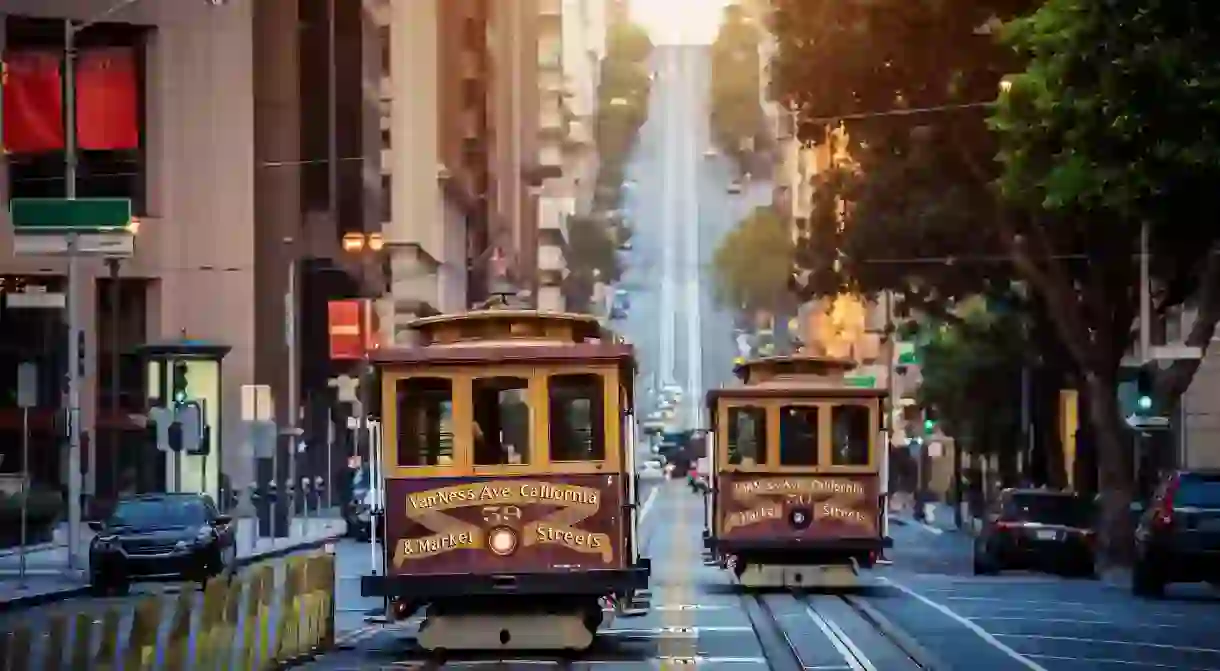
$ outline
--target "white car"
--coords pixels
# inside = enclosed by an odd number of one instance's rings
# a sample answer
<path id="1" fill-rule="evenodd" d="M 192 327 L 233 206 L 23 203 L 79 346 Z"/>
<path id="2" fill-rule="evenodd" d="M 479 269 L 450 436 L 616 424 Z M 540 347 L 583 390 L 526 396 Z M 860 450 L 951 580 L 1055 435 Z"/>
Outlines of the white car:
<path id="1" fill-rule="evenodd" d="M 713 147 L 709 147 L 703 154 L 704 158 L 714 158 L 718 156 L 717 150 Z"/>
<path id="2" fill-rule="evenodd" d="M 730 194 L 741 194 L 743 189 L 741 183 L 737 181 L 732 181 L 728 186 L 726 191 Z"/>

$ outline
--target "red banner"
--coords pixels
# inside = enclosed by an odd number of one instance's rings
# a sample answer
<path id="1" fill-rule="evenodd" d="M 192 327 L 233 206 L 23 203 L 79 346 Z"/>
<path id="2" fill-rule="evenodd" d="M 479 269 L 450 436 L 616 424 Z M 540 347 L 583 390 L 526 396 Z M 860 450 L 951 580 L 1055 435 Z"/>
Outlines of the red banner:
<path id="1" fill-rule="evenodd" d="M 76 63 L 77 128 L 79 147 L 88 150 L 120 150 L 133 149 L 139 147 L 139 83 L 135 50 L 130 47 L 108 47 L 81 51 Z"/>
<path id="2" fill-rule="evenodd" d="M 53 52 L 17 51 L 6 54 L 3 75 L 3 100 L 0 114 L 3 118 L 3 142 L 5 151 L 12 153 L 38 153 L 64 149 L 63 94 L 59 55 Z"/>
<path id="3" fill-rule="evenodd" d="M 335 360 L 362 360 L 366 354 L 364 331 L 365 324 L 363 302 L 357 299 L 328 301 L 328 327 L 330 359 Z"/>

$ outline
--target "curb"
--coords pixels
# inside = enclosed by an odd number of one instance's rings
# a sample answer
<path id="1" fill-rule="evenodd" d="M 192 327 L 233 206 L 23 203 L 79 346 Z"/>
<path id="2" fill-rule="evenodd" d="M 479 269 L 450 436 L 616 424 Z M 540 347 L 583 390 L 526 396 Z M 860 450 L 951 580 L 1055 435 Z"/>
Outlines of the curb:
<path id="1" fill-rule="evenodd" d="M 939 657 L 920 644 L 911 636 L 896 626 L 873 606 L 853 595 L 844 596 L 849 604 L 874 625 L 885 637 L 889 639 L 905 654 L 921 668 L 928 671 L 946 670 L 952 668 Z"/>
<path id="2" fill-rule="evenodd" d="M 0 614 L 23 610 L 61 601 L 70 600 L 90 595 L 90 588 L 87 584 L 82 586 L 17 597 L 0 602 Z M 342 539 L 344 534 L 335 534 L 299 544 L 277 548 L 256 554 L 237 558 L 236 568 L 245 568 L 255 564 L 301 552 L 318 549 Z"/>

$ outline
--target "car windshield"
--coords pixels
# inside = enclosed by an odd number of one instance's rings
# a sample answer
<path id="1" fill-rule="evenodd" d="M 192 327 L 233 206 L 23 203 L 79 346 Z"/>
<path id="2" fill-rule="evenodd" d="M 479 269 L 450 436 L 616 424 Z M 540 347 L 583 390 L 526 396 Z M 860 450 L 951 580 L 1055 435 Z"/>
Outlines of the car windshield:
<path id="1" fill-rule="evenodd" d="M 1220 508 L 1220 475 L 1187 474 L 1182 476 L 1178 487 L 1174 494 L 1173 503 L 1177 507 Z"/>
<path id="2" fill-rule="evenodd" d="M 206 506 L 198 499 L 179 500 L 165 499 L 120 502 L 108 521 L 108 525 L 114 527 L 149 528 L 179 527 L 194 526 L 205 524 L 208 518 Z"/>
<path id="3" fill-rule="evenodd" d="M 1093 525 L 1093 505 L 1086 499 L 1080 497 L 1057 494 L 1015 494 L 1005 507 L 1004 516 L 1006 520 L 1071 526 L 1087 528 Z"/>

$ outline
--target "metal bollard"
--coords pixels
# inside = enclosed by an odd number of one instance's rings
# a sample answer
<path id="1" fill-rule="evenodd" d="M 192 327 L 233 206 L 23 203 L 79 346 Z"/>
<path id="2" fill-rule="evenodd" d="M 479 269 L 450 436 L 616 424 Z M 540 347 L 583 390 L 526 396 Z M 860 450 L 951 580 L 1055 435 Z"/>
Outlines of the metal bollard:
<path id="1" fill-rule="evenodd" d="M 238 630 L 239 619 L 244 603 L 243 598 L 247 595 L 246 581 L 236 578 L 228 585 L 223 606 L 222 621 L 217 637 L 218 641 L 216 650 L 212 656 L 212 664 L 207 667 L 200 667 L 202 671 L 228 671 L 233 667 L 235 650 L 240 650 L 244 655 L 244 648 L 237 644 L 239 635 Z"/>
<path id="2" fill-rule="evenodd" d="M 28 671 L 33 668 L 31 656 L 32 636 L 29 627 L 20 627 L 7 635 L 7 670 L 12 671 Z"/>
<path id="3" fill-rule="evenodd" d="M 218 649 L 222 643 L 225 602 L 229 592 L 229 584 L 223 577 L 214 577 L 208 581 L 204 590 L 203 607 L 195 643 L 193 669 L 208 669 L 214 667 Z"/>
<path id="4" fill-rule="evenodd" d="M 119 654 L 118 645 L 119 639 L 120 615 L 117 610 L 112 608 L 107 610 L 103 615 L 98 649 L 93 666 L 99 669 L 114 669 L 119 667 Z M 92 668 L 87 666 L 77 668 Z"/>
<path id="5" fill-rule="evenodd" d="M 273 566 L 267 566 L 260 569 L 262 585 L 257 603 L 258 607 L 259 637 L 257 662 L 259 666 L 249 668 L 268 668 L 274 665 L 273 633 L 270 615 L 275 593 L 275 571 Z"/>
<path id="6" fill-rule="evenodd" d="M 324 587 L 327 555 L 318 554 L 312 557 L 307 571 L 309 595 L 308 600 L 307 653 L 312 656 L 322 652 L 321 642 L 325 624 L 324 604 L 325 600 Z"/>
<path id="7" fill-rule="evenodd" d="M 251 574 L 248 579 L 250 595 L 246 603 L 244 624 L 240 648 L 238 656 L 242 661 L 239 667 L 255 671 L 259 670 L 259 646 L 261 642 L 261 632 L 263 628 L 260 623 L 260 612 L 264 579 L 264 570 L 260 568 Z"/>
<path id="8" fill-rule="evenodd" d="M 283 592 L 281 596 L 280 616 L 278 625 L 276 661 L 281 664 L 293 661 L 299 653 L 300 617 L 300 602 L 299 597 L 303 571 L 301 558 L 293 557 L 288 560 Z"/>
<path id="9" fill-rule="evenodd" d="M 64 651 L 66 647 L 69 629 L 69 623 L 66 615 L 59 615 L 51 618 L 48 627 L 46 652 L 42 666 L 43 671 L 60 671 L 63 665 Z"/>
<path id="10" fill-rule="evenodd" d="M 326 571 L 323 586 L 325 599 L 323 606 L 324 628 L 320 644 L 321 650 L 329 650 L 333 648 L 335 643 L 335 631 L 337 574 L 336 559 L 333 552 L 327 552 L 325 564 Z"/>
<path id="11" fill-rule="evenodd" d="M 151 596 L 143 599 L 137 604 L 127 643 L 123 666 L 123 671 L 149 671 L 155 661 L 162 606 L 161 597 Z"/>
<path id="12" fill-rule="evenodd" d="M 92 650 L 93 633 L 95 622 L 91 614 L 84 613 L 78 613 L 75 619 L 70 669 L 82 669 L 90 667 L 90 657 Z"/>
<path id="13" fill-rule="evenodd" d="M 164 661 L 166 671 L 186 671 L 189 658 L 191 631 L 191 626 L 195 601 L 195 591 L 188 588 L 181 591 L 176 602 L 174 613 L 167 639 Z M 201 629 L 199 633 L 203 635 L 205 630 Z"/>

